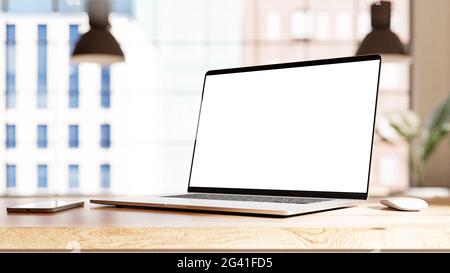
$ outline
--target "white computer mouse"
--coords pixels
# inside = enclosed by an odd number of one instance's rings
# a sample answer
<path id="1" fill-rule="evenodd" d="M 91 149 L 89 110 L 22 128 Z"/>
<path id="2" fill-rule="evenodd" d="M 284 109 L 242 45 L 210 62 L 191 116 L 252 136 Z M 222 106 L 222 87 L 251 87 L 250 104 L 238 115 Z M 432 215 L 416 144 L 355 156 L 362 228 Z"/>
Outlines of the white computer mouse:
<path id="1" fill-rule="evenodd" d="M 419 211 L 428 207 L 428 203 L 425 201 L 417 198 L 403 197 L 394 197 L 392 198 L 386 198 L 381 200 L 380 203 L 388 207 L 396 210 L 405 211 Z"/>

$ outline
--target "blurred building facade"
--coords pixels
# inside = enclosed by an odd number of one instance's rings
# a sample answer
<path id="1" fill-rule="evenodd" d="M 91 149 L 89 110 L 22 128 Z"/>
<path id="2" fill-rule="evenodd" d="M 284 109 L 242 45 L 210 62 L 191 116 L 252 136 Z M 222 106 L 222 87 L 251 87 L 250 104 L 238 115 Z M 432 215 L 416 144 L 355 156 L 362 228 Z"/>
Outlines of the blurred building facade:
<path id="1" fill-rule="evenodd" d="M 129 57 L 129 63 L 110 67 L 91 64 L 73 65 L 70 61 L 70 54 L 81 33 L 88 30 L 88 18 L 83 11 L 84 1 L 56 1 L 59 5 L 54 7 L 55 1 L 12 1 L 7 2 L 0 17 L 0 50 L 1 54 L 0 83 L 2 90 L 0 97 L 0 138 L 2 144 L 0 148 L 0 193 L 15 195 L 56 194 L 95 194 L 139 191 L 149 187 L 131 181 L 150 180 L 148 168 L 143 168 L 135 162 L 147 160 L 152 151 L 146 151 L 146 146 L 132 147 L 149 131 L 147 124 L 137 124 L 141 116 L 152 116 L 151 98 L 144 105 L 135 101 L 145 101 L 149 87 L 149 76 L 133 70 L 133 61 L 139 58 L 150 60 L 151 45 L 143 43 L 142 34 L 133 22 L 133 1 L 113 2 L 112 31 L 119 39 Z M 140 52 L 147 47 L 147 53 L 136 57 L 123 40 L 140 43 Z M 133 189 L 133 183 L 139 187 Z"/>

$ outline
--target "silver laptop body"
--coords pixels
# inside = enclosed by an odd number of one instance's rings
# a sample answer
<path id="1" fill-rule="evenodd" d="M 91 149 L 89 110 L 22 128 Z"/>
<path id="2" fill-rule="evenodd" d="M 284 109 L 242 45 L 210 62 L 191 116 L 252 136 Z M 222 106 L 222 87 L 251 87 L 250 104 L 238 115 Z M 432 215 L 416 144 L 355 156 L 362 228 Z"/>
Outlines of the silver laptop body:
<path id="1" fill-rule="evenodd" d="M 381 57 L 377 55 L 351 57 L 207 71 L 205 76 L 187 192 L 154 196 L 92 199 L 91 203 L 107 205 L 155 208 L 289 216 L 352 206 L 367 199 L 372 155 L 381 63 Z"/>

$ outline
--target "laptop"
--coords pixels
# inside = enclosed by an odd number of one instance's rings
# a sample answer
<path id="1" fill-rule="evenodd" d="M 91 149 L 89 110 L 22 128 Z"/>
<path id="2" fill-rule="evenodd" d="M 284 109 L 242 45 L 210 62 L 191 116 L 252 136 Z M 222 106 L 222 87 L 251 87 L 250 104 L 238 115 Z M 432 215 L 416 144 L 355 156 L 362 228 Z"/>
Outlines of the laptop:
<path id="1" fill-rule="evenodd" d="M 92 199 L 91 203 L 107 205 L 186 210 L 288 216 L 322 211 L 353 206 L 367 199 L 370 173 L 381 63 L 380 55 L 351 57 L 216 70 L 208 71 L 205 75 L 195 140 L 189 174 L 187 192 L 156 196 Z"/>

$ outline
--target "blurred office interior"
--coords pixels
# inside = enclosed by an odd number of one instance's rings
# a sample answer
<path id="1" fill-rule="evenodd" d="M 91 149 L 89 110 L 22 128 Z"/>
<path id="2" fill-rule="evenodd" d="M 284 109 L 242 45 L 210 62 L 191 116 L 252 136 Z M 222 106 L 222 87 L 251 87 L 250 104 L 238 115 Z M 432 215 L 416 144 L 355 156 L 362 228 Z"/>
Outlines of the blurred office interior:
<path id="1" fill-rule="evenodd" d="M 1 0 L 0 20 L 0 195 L 15 196 L 44 195 L 99 195 L 144 194 L 185 191 L 187 186 L 204 73 L 212 69 L 338 57 L 355 55 L 362 40 L 372 30 L 370 8 L 373 0 L 111 0 L 111 31 L 124 52 L 125 62 L 108 65 L 72 63 L 70 57 L 79 37 L 89 29 L 85 0 Z M 405 50 L 405 57 L 384 62 L 382 68 L 378 119 L 371 176 L 371 189 L 374 193 L 406 190 L 410 185 L 408 146 L 389 125 L 385 114 L 397 111 L 413 110 L 424 120 L 450 93 L 450 3 L 446 0 L 392 0 L 391 30 L 398 36 Z M 443 141 L 427 163 L 424 185 L 449 187 L 450 183 L 450 154 L 448 141 Z M 380 136 L 389 137 L 389 142 L 384 141 Z"/>

